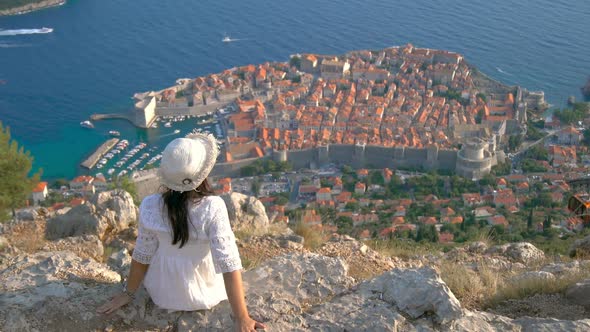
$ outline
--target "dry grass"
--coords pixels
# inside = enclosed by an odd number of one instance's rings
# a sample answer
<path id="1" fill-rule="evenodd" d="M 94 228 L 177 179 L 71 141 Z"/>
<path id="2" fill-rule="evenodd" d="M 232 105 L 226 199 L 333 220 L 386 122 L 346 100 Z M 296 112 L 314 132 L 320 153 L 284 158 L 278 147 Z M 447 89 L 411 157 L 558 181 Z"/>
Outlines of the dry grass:
<path id="1" fill-rule="evenodd" d="M 439 245 L 431 243 L 418 243 L 411 241 L 393 239 L 389 240 L 370 240 L 364 243 L 380 254 L 387 257 L 397 257 L 406 260 L 415 259 L 421 256 L 438 253 L 442 251 L 443 247 Z"/>
<path id="2" fill-rule="evenodd" d="M 259 255 L 259 256 L 243 255 L 241 258 L 243 270 L 250 270 L 255 268 L 259 266 L 263 261 L 263 257 Z"/>
<path id="3" fill-rule="evenodd" d="M 552 294 L 563 293 L 569 287 L 575 283 L 587 278 L 590 273 L 590 268 L 583 268 L 578 272 L 562 275 L 553 280 L 536 278 L 512 279 L 514 274 L 507 272 L 502 272 L 492 269 L 484 264 L 479 264 L 476 272 L 459 263 L 444 261 L 439 267 L 441 277 L 465 308 L 472 309 L 486 309 L 493 308 L 508 300 L 519 300 L 531 297 L 536 294 Z M 538 269 L 531 267 L 532 272 Z"/>
<path id="4" fill-rule="evenodd" d="M 46 242 L 45 235 L 45 221 L 37 221 L 35 222 L 23 222 L 16 225 L 5 235 L 8 240 L 11 244 L 19 249 L 28 253 L 35 253 L 45 246 Z"/>
<path id="5" fill-rule="evenodd" d="M 287 228 L 287 226 L 283 224 L 276 223 L 272 223 L 266 228 L 257 228 L 250 226 L 246 226 L 238 228 L 234 231 L 235 237 L 241 240 L 245 240 L 249 238 L 254 236 L 273 235 L 277 235 L 284 234 Z"/>
<path id="6" fill-rule="evenodd" d="M 118 251 L 119 250 L 115 247 L 109 246 L 104 246 L 104 252 L 102 258 L 103 259 L 99 262 L 105 263 L 107 262 L 109 257 L 114 253 Z"/>
<path id="7" fill-rule="evenodd" d="M 323 232 L 316 229 L 307 224 L 300 221 L 294 225 L 293 230 L 296 234 L 304 238 L 304 247 L 310 250 L 314 250 L 318 248 L 327 241 L 326 235 Z"/>
<path id="8" fill-rule="evenodd" d="M 505 301 L 512 299 L 523 299 L 538 294 L 552 294 L 563 293 L 572 285 L 584 279 L 588 278 L 590 271 L 588 268 L 582 268 L 579 272 L 571 273 L 558 277 L 554 280 L 546 279 L 526 279 L 504 282 L 494 295 L 488 299 L 484 305 L 484 308 L 489 308 L 494 307 Z"/>
<path id="9" fill-rule="evenodd" d="M 459 263 L 449 262 L 445 262 L 440 267 L 440 271 L 441 277 L 454 294 L 460 301 L 465 308 L 472 309 L 481 308 L 486 301 L 495 294 L 502 281 L 502 277 L 496 272 L 484 265 L 480 265 L 477 272 L 467 268 L 463 265 Z"/>

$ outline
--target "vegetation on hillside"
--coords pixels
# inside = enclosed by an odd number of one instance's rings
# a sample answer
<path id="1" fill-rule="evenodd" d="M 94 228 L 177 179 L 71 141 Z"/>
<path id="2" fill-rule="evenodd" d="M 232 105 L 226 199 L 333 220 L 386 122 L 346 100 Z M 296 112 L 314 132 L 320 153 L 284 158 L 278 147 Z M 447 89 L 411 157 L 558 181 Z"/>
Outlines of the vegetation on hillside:
<path id="1" fill-rule="evenodd" d="M 291 171 L 293 168 L 291 163 L 287 162 L 276 162 L 269 159 L 265 159 L 261 160 L 259 159 L 251 164 L 240 169 L 241 176 L 253 176 L 266 174 L 270 173 L 283 172 Z"/>
<path id="2" fill-rule="evenodd" d="M 575 124 L 580 121 L 587 117 L 590 110 L 590 103 L 580 102 L 572 105 L 572 109 L 555 110 L 554 116 L 558 118 L 562 124 Z"/>
<path id="3" fill-rule="evenodd" d="M 31 175 L 33 160 L 33 156 L 15 141 L 11 137 L 9 127 L 4 128 L 0 121 L 0 211 L 11 210 L 14 218 L 15 214 L 15 209 L 24 206 L 28 197 L 39 180 L 40 176 L 40 172 Z"/>
<path id="4" fill-rule="evenodd" d="M 137 188 L 135 184 L 130 177 L 126 176 L 118 177 L 114 176 L 112 180 L 109 185 L 109 189 L 121 189 L 129 193 L 132 197 L 136 205 L 139 205 L 140 203 L 139 197 L 137 192 Z"/>

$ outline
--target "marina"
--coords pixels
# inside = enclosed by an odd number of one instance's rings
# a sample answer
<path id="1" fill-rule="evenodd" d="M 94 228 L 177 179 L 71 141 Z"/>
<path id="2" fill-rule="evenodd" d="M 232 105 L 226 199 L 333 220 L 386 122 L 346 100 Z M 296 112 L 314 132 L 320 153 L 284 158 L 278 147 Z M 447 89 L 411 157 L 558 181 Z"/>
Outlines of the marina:
<path id="1" fill-rule="evenodd" d="M 160 146 L 164 146 L 171 140 L 177 137 L 183 137 L 193 133 L 209 133 L 220 139 L 225 138 L 219 117 L 210 112 L 202 115 L 159 116 L 154 120 L 152 125 L 147 131 L 146 136 L 133 139 L 123 132 L 115 130 L 108 130 L 105 134 L 109 139 L 90 157 L 81 166 L 102 173 L 108 178 L 128 175 L 135 171 L 158 167 L 162 156 Z M 113 143 L 113 139 L 118 140 Z"/>
<path id="2" fill-rule="evenodd" d="M 90 155 L 85 161 L 81 163 L 81 166 L 86 168 L 91 169 L 96 165 L 103 156 L 106 153 L 112 148 L 119 142 L 119 138 L 112 138 L 103 143 L 102 145 L 97 148 L 95 152 Z"/>

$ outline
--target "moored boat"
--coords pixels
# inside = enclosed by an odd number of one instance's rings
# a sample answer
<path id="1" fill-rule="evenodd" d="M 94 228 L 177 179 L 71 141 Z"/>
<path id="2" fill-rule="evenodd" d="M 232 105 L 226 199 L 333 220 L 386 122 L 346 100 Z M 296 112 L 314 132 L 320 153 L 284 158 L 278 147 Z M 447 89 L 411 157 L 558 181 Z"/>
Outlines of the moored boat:
<path id="1" fill-rule="evenodd" d="M 86 120 L 81 122 L 80 121 L 80 125 L 83 127 L 88 128 L 94 128 L 94 126 L 91 121 Z"/>

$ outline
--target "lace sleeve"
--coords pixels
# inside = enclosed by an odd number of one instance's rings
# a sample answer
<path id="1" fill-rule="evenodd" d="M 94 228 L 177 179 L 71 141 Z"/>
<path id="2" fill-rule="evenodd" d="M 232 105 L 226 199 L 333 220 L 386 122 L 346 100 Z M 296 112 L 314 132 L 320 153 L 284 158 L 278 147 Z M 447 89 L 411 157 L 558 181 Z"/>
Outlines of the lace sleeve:
<path id="1" fill-rule="evenodd" d="M 207 234 L 209 238 L 212 256 L 216 273 L 223 273 L 241 270 L 242 266 L 234 234 L 229 221 L 228 212 L 224 202 L 221 198 L 217 197 L 212 203 L 211 214 L 211 220 L 209 224 Z"/>
<path id="2" fill-rule="evenodd" d="M 152 257 L 155 253 L 159 245 L 158 238 L 155 232 L 145 227 L 144 224 L 146 216 L 146 210 L 144 204 L 145 200 L 140 207 L 139 212 L 139 222 L 138 235 L 135 248 L 131 257 L 136 261 L 143 264 L 150 264 Z"/>

